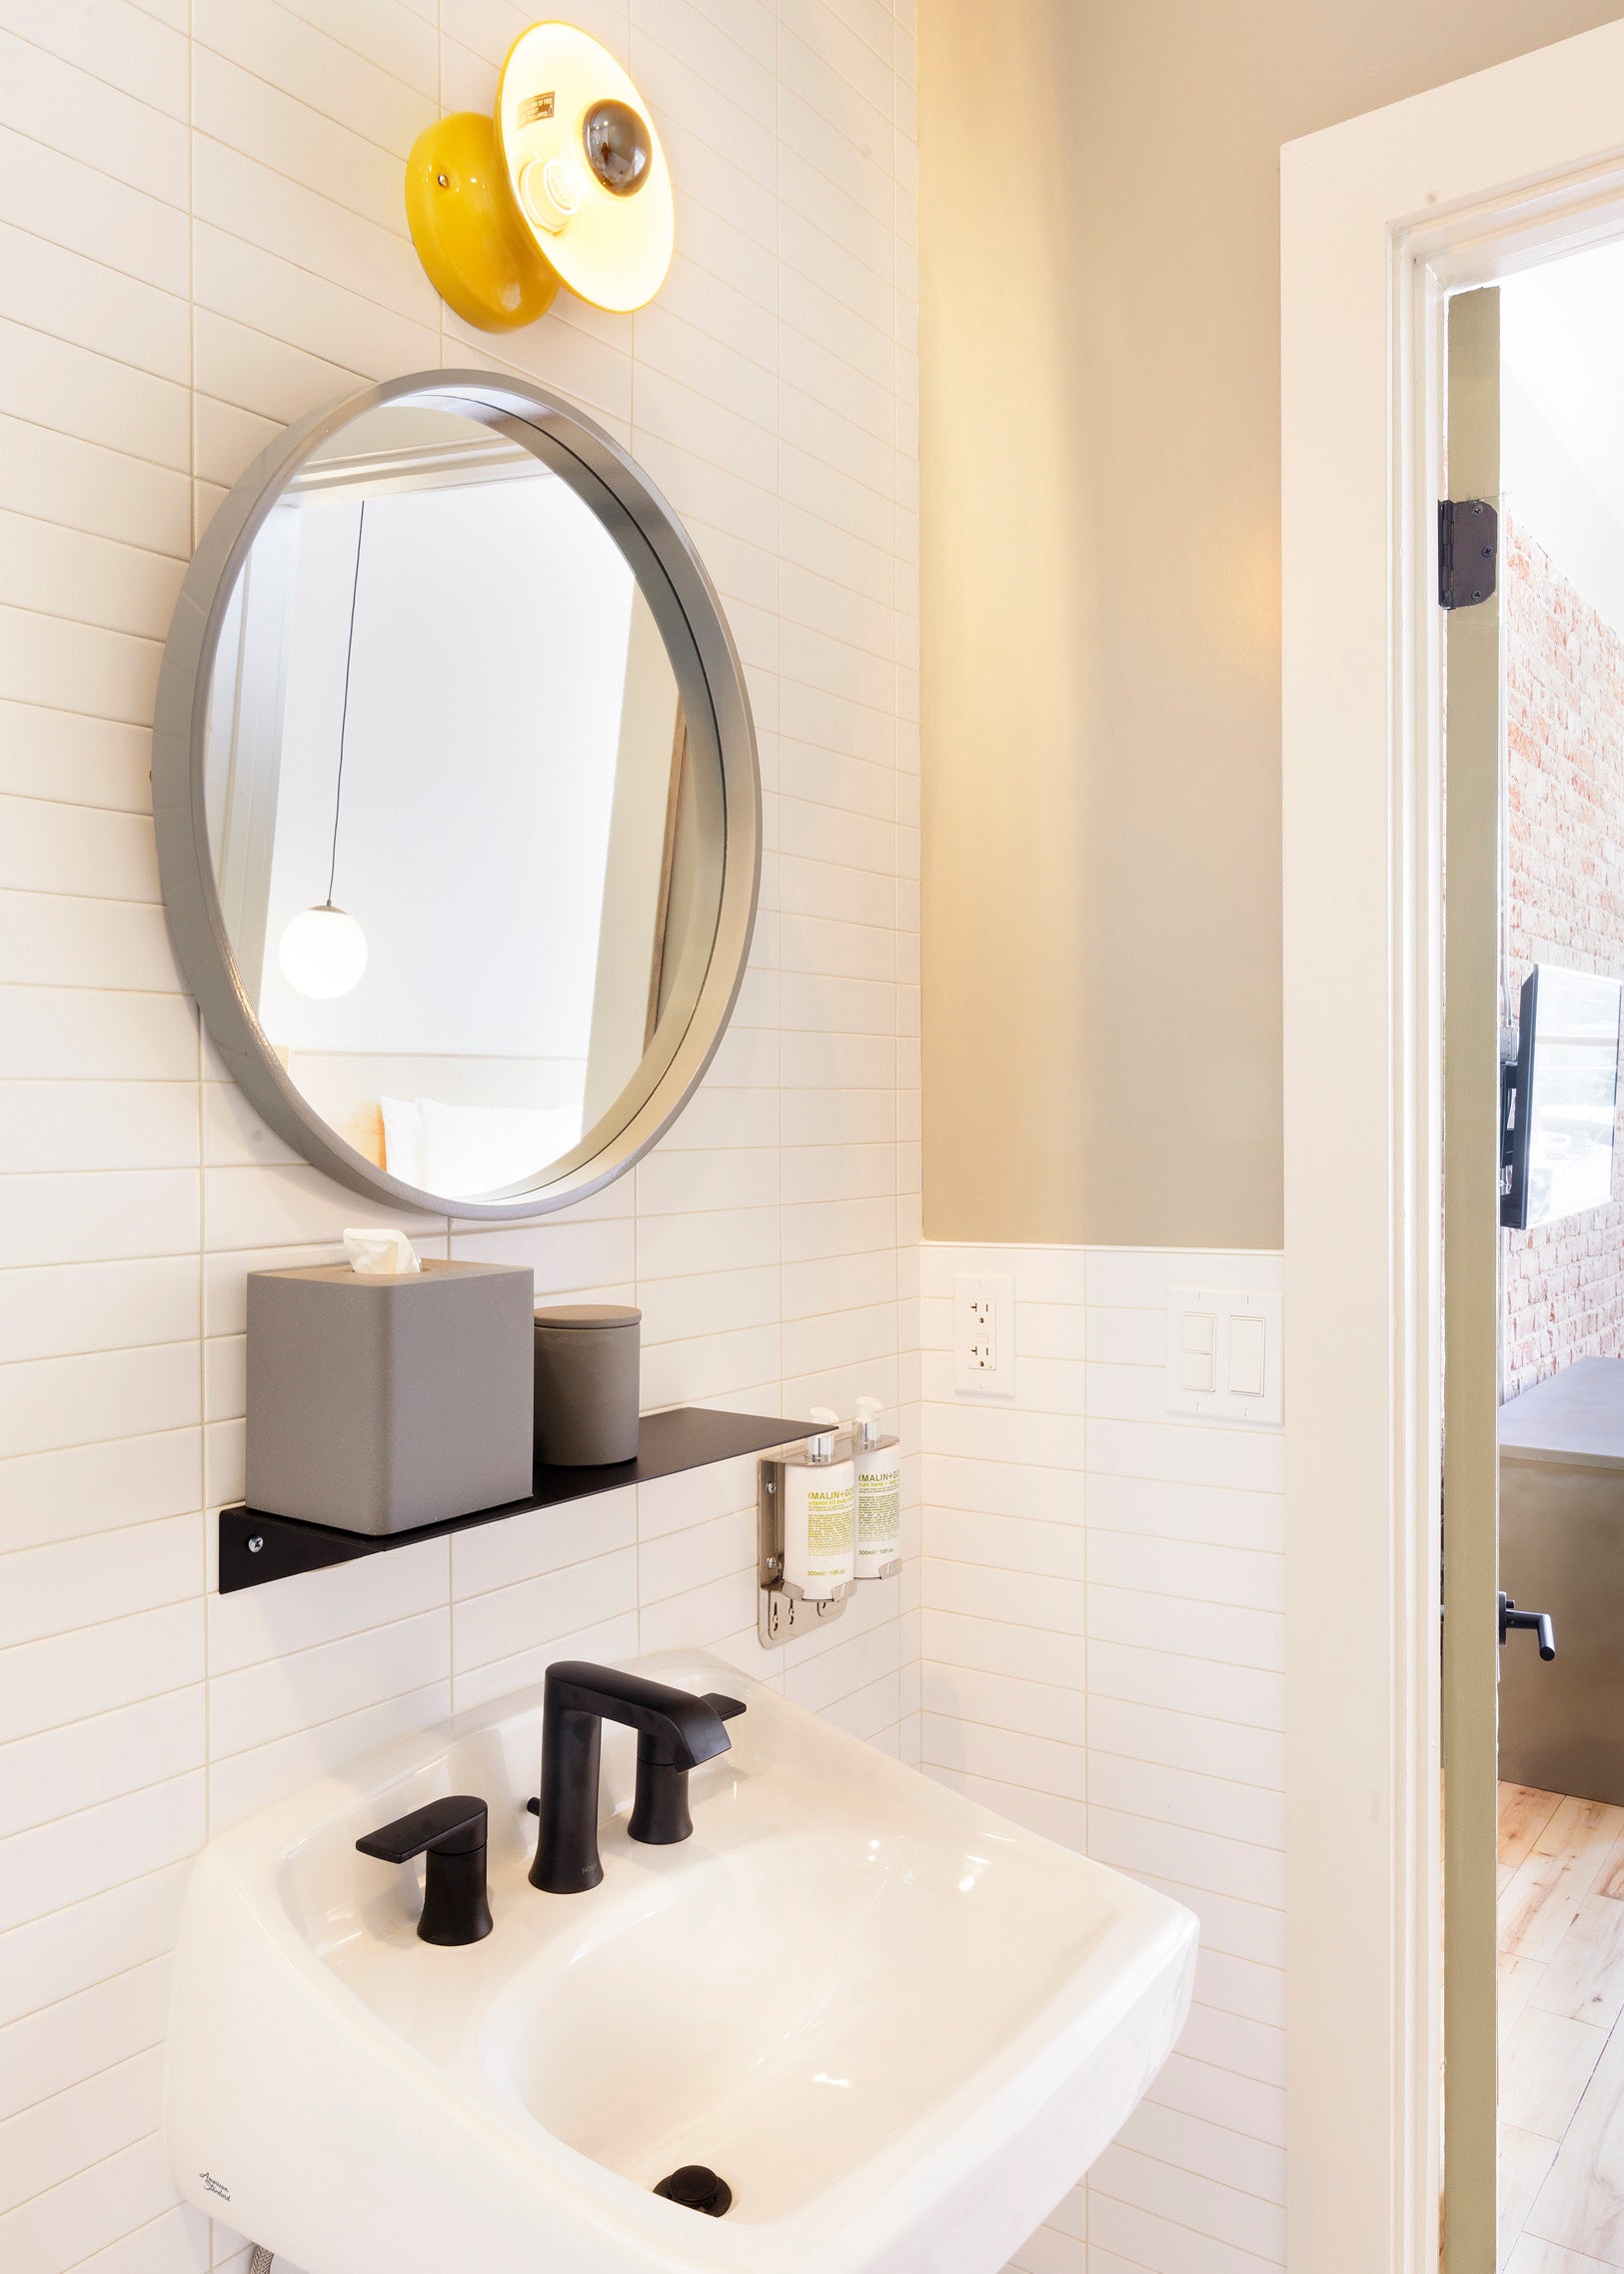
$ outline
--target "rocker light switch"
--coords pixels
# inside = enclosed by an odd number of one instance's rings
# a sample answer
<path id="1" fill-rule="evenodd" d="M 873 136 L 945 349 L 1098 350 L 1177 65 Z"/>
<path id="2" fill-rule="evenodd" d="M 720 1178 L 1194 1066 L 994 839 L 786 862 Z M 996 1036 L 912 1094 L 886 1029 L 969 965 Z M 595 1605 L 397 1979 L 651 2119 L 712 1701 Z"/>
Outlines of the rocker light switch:
<path id="1" fill-rule="evenodd" d="M 1281 1366 L 1282 1299 L 1277 1292 L 1185 1286 L 1168 1290 L 1165 1403 L 1167 1411 L 1208 1420 L 1279 1425 L 1283 1417 Z"/>
<path id="2" fill-rule="evenodd" d="M 1230 1318 L 1227 1381 L 1230 1394 L 1248 1398 L 1262 1398 L 1265 1386 L 1266 1327 L 1262 1319 L 1252 1315 L 1237 1315 Z"/>
<path id="3" fill-rule="evenodd" d="M 1210 1311 L 1184 1311 L 1181 1320 L 1180 1384 L 1186 1392 L 1211 1393 L 1215 1387 L 1216 1316 Z"/>

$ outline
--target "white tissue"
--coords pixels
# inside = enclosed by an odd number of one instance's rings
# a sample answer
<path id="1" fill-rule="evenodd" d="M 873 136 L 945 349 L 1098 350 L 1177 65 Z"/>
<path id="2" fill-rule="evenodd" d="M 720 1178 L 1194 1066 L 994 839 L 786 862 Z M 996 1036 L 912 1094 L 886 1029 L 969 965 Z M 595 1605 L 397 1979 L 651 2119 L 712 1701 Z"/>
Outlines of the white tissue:
<path id="1" fill-rule="evenodd" d="M 342 1237 L 347 1257 L 357 1275 L 410 1275 L 421 1271 L 420 1258 L 406 1234 L 398 1229 L 345 1228 Z"/>

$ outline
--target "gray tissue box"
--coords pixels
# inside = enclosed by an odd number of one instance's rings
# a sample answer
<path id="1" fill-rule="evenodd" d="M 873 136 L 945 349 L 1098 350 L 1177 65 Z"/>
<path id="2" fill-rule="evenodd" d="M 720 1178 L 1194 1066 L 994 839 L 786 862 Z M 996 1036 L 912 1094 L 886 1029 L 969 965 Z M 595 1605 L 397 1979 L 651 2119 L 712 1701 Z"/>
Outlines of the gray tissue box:
<path id="1" fill-rule="evenodd" d="M 530 1495 L 534 1462 L 534 1274 L 529 1268 L 426 1259 L 419 1275 L 359 1275 L 347 1263 L 248 1274 L 246 1497 L 251 1508 L 363 1533 L 389 1534 Z"/>

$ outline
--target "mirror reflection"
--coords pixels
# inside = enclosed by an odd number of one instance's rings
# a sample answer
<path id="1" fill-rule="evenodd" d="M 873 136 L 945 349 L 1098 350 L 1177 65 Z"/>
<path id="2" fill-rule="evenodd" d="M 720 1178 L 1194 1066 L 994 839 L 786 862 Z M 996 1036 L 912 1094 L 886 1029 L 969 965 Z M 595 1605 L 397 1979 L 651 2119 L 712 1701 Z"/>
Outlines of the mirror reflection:
<path id="1" fill-rule="evenodd" d="M 219 899 L 245 993 L 289 1077 L 321 1119 L 367 1159 L 420 1190 L 447 1198 L 519 1193 L 627 1117 L 628 1095 L 669 1057 L 693 1004 L 715 932 L 721 861 L 712 854 L 721 794 L 690 750 L 678 682 L 664 639 L 628 559 L 582 496 L 508 433 L 432 405 L 398 403 L 357 418 L 305 464 L 258 532 L 223 619 L 210 696 L 205 770 L 209 840 Z"/>

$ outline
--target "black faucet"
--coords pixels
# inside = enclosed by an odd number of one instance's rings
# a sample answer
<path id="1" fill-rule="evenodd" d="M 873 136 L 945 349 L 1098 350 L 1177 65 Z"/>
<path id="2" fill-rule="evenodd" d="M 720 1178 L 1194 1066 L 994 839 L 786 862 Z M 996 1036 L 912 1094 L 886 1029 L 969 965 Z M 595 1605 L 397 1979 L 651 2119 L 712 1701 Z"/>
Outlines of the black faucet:
<path id="1" fill-rule="evenodd" d="M 629 1827 L 631 1837 L 650 1844 L 669 1844 L 688 1838 L 693 1828 L 686 1795 L 688 1770 L 731 1747 L 723 1722 L 746 1709 L 742 1701 L 714 1694 L 698 1695 L 618 1669 L 580 1661 L 559 1661 L 548 1668 L 545 1680 L 542 1762 L 537 1854 L 529 1875 L 532 1886 L 558 1894 L 586 1891 L 604 1878 L 597 1837 L 602 1720 L 609 1718 L 639 1731 L 636 1794 Z"/>
<path id="2" fill-rule="evenodd" d="M 475 1795 L 455 1795 L 432 1802 L 356 1841 L 359 1852 L 398 1865 L 426 1853 L 425 1898 L 418 1928 L 419 1937 L 430 1943 L 453 1947 L 479 1941 L 492 1931 L 493 1922 L 487 1898 L 488 1803 Z"/>

